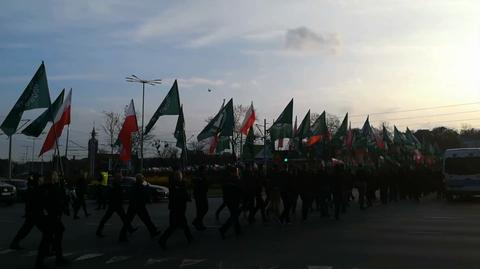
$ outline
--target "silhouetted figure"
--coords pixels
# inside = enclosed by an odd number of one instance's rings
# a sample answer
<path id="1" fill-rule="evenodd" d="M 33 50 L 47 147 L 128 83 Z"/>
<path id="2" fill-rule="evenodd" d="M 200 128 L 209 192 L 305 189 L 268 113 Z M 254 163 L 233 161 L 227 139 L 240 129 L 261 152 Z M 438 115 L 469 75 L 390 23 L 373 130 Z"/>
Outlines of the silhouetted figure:
<path id="1" fill-rule="evenodd" d="M 137 229 L 134 229 L 128 221 L 123 206 L 123 195 L 121 185 L 122 176 L 120 173 L 116 173 L 113 181 L 111 186 L 109 188 L 108 194 L 109 198 L 108 203 L 108 207 L 104 215 L 101 220 L 97 229 L 96 234 L 99 237 L 104 237 L 103 230 L 105 224 L 111 217 L 115 212 L 120 217 L 124 225 L 131 234 Z M 120 241 L 124 241 L 126 238 L 119 237 Z"/>
<path id="2" fill-rule="evenodd" d="M 243 193 L 241 188 L 240 183 L 238 172 L 234 166 L 229 168 L 230 175 L 223 187 L 223 198 L 224 202 L 230 213 L 230 215 L 226 222 L 219 229 L 222 239 L 225 239 L 225 234 L 232 225 L 234 226 L 235 232 L 237 235 L 241 234 L 241 229 L 239 221 L 239 216 L 241 212 L 241 204 Z"/>
<path id="3" fill-rule="evenodd" d="M 201 166 L 193 178 L 193 193 L 195 201 L 196 211 L 196 216 L 192 223 L 197 230 L 202 231 L 206 229 L 206 228 L 203 222 L 203 217 L 207 214 L 208 210 L 208 199 L 207 195 L 208 191 L 208 184 L 204 173 L 205 167 Z"/>
<path id="4" fill-rule="evenodd" d="M 25 219 L 23 224 L 10 244 L 10 248 L 18 250 L 22 249 L 20 246 L 20 241 L 27 237 L 31 230 L 36 226 L 40 230 L 42 229 L 41 225 L 43 220 L 43 214 L 39 194 L 39 182 L 40 178 L 39 174 L 33 174 L 31 179 L 28 182 L 28 188 L 26 192 L 24 197 L 25 205 L 25 213 L 24 217 Z"/>
<path id="5" fill-rule="evenodd" d="M 74 200 L 74 219 L 78 219 L 78 211 L 82 208 L 86 217 L 90 216 L 90 215 L 87 211 L 85 199 L 85 197 L 87 190 L 87 180 L 86 182 L 87 173 L 82 171 L 80 171 L 80 175 L 75 184 L 76 200 L 75 202 Z"/>
<path id="6" fill-rule="evenodd" d="M 56 257 L 56 265 L 65 265 L 69 263 L 63 256 L 62 241 L 65 228 L 61 220 L 62 215 L 64 212 L 65 197 L 63 188 L 59 184 L 58 176 L 56 172 L 52 172 L 52 174 L 46 177 L 45 182 L 41 187 L 40 198 L 38 202 L 42 204 L 42 210 L 46 212 L 46 214 L 43 218 L 42 229 L 42 238 L 38 250 L 35 268 L 45 268 L 43 262 L 50 252 L 51 249 Z"/>
<path id="7" fill-rule="evenodd" d="M 177 168 L 172 176 L 169 181 L 169 212 L 169 226 L 161 236 L 158 242 L 163 249 L 166 249 L 166 244 L 168 239 L 177 228 L 181 228 L 184 232 L 187 239 L 188 243 L 192 243 L 193 237 L 188 226 L 187 220 L 185 215 L 186 211 L 187 204 L 189 197 L 185 184 L 183 177 L 182 172 Z"/>
<path id="8" fill-rule="evenodd" d="M 142 174 L 137 174 L 135 183 L 130 195 L 129 206 L 126 213 L 127 219 L 129 225 L 123 225 L 120 235 L 120 239 L 123 241 L 126 241 L 127 230 L 131 227 L 131 223 L 137 215 L 147 228 L 149 232 L 151 237 L 154 237 L 160 233 L 160 232 L 157 228 L 153 223 L 146 207 L 146 205 L 148 198 L 148 190 L 145 184 L 144 178 Z"/>

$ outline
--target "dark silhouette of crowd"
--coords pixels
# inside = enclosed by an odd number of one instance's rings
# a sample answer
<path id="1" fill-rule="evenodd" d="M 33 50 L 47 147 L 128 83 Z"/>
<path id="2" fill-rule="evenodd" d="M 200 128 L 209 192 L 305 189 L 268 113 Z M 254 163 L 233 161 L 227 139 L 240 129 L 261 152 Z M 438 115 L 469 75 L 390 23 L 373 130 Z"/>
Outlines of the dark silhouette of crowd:
<path id="1" fill-rule="evenodd" d="M 220 181 L 224 201 L 214 213 L 219 223 L 222 210 L 228 210 L 228 218 L 222 222 L 218 232 L 221 238 L 226 239 L 232 231 L 237 236 L 242 235 L 242 225 L 252 224 L 258 221 L 268 224 L 288 225 L 298 218 L 302 222 L 307 221 L 312 212 L 318 211 L 321 217 L 339 220 L 351 207 L 356 206 L 361 210 L 406 199 L 418 202 L 426 195 L 437 192 L 441 197 L 442 189 L 441 174 L 438 169 L 421 164 L 403 165 L 383 162 L 375 166 L 359 165 L 345 165 L 342 161 L 334 160 L 330 162 L 304 163 L 279 163 L 265 167 L 252 163 L 224 167 Z M 148 193 L 143 175 L 137 173 L 135 184 L 131 191 L 127 211 L 124 210 L 124 195 L 120 183 L 123 175 L 118 171 L 108 184 L 98 185 L 97 194 L 101 196 L 97 200 L 99 209 L 107 205 L 104 215 L 99 224 L 96 234 L 98 238 L 104 238 L 103 227 L 114 213 L 121 218 L 123 225 L 119 235 L 119 242 L 125 242 L 138 228 L 132 226 L 132 221 L 137 215 L 148 230 L 152 238 L 160 235 L 158 242 L 162 249 L 167 249 L 168 238 L 178 229 L 183 231 L 189 244 L 194 240 L 186 214 L 188 203 L 193 200 L 196 208 L 195 217 L 191 223 L 196 230 L 201 232 L 207 229 L 204 219 L 209 210 L 208 192 L 211 186 L 208 167 L 200 166 L 193 171 L 189 170 L 184 174 L 179 167 L 175 167 L 169 179 L 169 224 L 163 232 L 152 222 L 147 207 Z M 62 241 L 65 228 L 62 222 L 62 215 L 69 215 L 70 204 L 73 208 L 73 219 L 79 219 L 78 212 L 83 209 L 85 217 L 89 216 L 85 200 L 87 185 L 85 174 L 80 172 L 79 177 L 73 185 L 74 191 L 67 189 L 64 183 L 54 171 L 44 177 L 33 173 L 25 199 L 25 220 L 9 247 L 13 249 L 21 249 L 20 243 L 35 226 L 42 234 L 35 266 L 40 269 L 45 267 L 43 262 L 47 256 L 55 255 L 57 265 L 64 265 L 69 263 L 63 256 Z M 192 186 L 193 199 L 187 186 Z"/>

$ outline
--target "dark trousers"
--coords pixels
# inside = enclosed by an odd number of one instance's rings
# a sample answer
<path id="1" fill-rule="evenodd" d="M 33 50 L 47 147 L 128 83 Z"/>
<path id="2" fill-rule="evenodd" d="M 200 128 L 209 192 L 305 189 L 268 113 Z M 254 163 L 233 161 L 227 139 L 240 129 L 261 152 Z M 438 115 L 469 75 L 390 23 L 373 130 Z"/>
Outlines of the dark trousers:
<path id="1" fill-rule="evenodd" d="M 249 213 L 249 222 L 251 223 L 255 220 L 255 216 L 258 210 L 260 210 L 262 218 L 262 221 L 266 221 L 265 202 L 261 194 L 257 194 L 256 196 L 255 194 L 255 203 L 253 209 L 252 207 Z"/>
<path id="2" fill-rule="evenodd" d="M 290 197 L 289 193 L 285 192 L 283 192 L 281 193 L 281 197 L 283 204 L 283 211 L 280 217 L 280 221 L 283 223 L 289 223 L 290 221 L 290 214 L 293 202 L 291 197 Z"/>
<path id="3" fill-rule="evenodd" d="M 52 217 L 47 217 L 44 224 L 46 224 L 42 230 L 42 238 L 38 250 L 36 262 L 37 265 L 42 265 L 45 258 L 49 255 L 51 250 L 55 253 L 56 258 L 58 259 L 63 257 L 63 252 L 62 245 L 63 235 L 65 228 L 61 222 L 60 218 Z"/>
<path id="4" fill-rule="evenodd" d="M 100 222 L 100 223 L 97 229 L 97 234 L 101 234 L 103 231 L 104 226 L 106 222 L 110 219 L 113 214 L 114 213 L 118 213 L 116 214 L 120 217 L 122 221 L 124 226 L 126 226 L 129 231 L 132 231 L 133 229 L 130 224 L 128 220 L 124 210 L 122 206 L 121 205 L 119 206 L 109 206 L 106 211 Z"/>
<path id="5" fill-rule="evenodd" d="M 18 245 L 20 242 L 22 240 L 27 237 L 27 236 L 33 228 L 33 227 L 37 226 L 40 230 L 40 227 L 38 227 L 37 222 L 33 217 L 26 216 L 23 224 L 19 230 L 12 241 L 11 245 Z"/>
<path id="6" fill-rule="evenodd" d="M 193 237 L 189 228 L 185 214 L 185 212 L 180 212 L 170 211 L 169 216 L 170 217 L 169 222 L 169 226 L 161 236 L 159 239 L 159 242 L 164 242 L 164 244 L 177 228 L 183 229 L 183 230 L 188 242 L 192 241 Z"/>
<path id="7" fill-rule="evenodd" d="M 302 202 L 302 220 L 306 220 L 308 216 L 309 210 L 311 209 L 312 203 L 312 198 L 310 194 L 306 193 L 303 193 L 299 196 L 301 196 Z"/>
<path id="8" fill-rule="evenodd" d="M 86 217 L 88 214 L 86 207 L 86 203 L 85 200 L 84 195 L 79 195 L 75 202 L 74 207 L 74 216 L 77 217 L 79 210 L 82 208 Z"/>
<path id="9" fill-rule="evenodd" d="M 241 229 L 239 221 L 239 217 L 241 212 L 240 208 L 238 204 L 233 204 L 235 205 L 227 205 L 228 209 L 229 209 L 230 215 L 226 222 L 221 226 L 220 231 L 223 233 L 227 232 L 229 228 L 233 225 L 235 230 L 235 232 L 237 235 L 241 233 Z"/>
<path id="10" fill-rule="evenodd" d="M 155 234 L 157 230 L 156 226 L 154 225 L 148 212 L 146 208 L 147 207 L 141 206 L 137 207 L 133 206 L 129 206 L 127 210 L 126 217 L 128 225 L 124 224 L 120 233 L 120 238 L 125 240 L 127 231 L 131 228 L 131 223 L 135 217 L 137 215 L 140 219 L 142 221 L 149 231 L 151 235 Z"/>
<path id="11" fill-rule="evenodd" d="M 194 220 L 193 219 L 193 224 L 200 227 L 204 227 L 203 219 L 206 214 L 207 214 L 208 210 L 208 197 L 205 195 L 204 197 L 203 195 L 199 197 L 195 197 L 196 212 L 196 216 Z"/>
<path id="12" fill-rule="evenodd" d="M 107 202 L 106 199 L 106 187 L 101 185 L 99 185 L 97 191 L 97 210 L 101 209 L 105 209 L 106 207 Z"/>

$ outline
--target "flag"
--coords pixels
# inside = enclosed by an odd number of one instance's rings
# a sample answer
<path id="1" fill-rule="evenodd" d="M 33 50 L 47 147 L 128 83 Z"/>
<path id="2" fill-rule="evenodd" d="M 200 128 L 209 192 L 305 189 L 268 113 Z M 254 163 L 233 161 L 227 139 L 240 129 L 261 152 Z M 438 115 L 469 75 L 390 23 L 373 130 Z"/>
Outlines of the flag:
<path id="1" fill-rule="evenodd" d="M 296 141 L 295 137 L 297 136 L 298 125 L 297 124 L 297 117 L 296 115 L 293 128 L 292 133 L 293 131 L 293 136 L 294 138 L 289 140 L 289 150 L 293 150 L 295 147 L 295 139 Z"/>
<path id="2" fill-rule="evenodd" d="M 295 133 L 295 137 L 299 138 L 300 144 L 302 140 L 303 139 L 308 137 L 311 135 L 310 128 L 310 122 L 311 124 L 310 117 L 310 110 L 308 110 L 308 111 Z"/>
<path id="3" fill-rule="evenodd" d="M 369 116 L 367 116 L 367 118 L 361 130 L 361 135 L 359 140 L 359 144 L 361 147 L 370 149 L 375 146 L 377 142 L 377 138 L 369 122 Z"/>
<path id="4" fill-rule="evenodd" d="M 351 124 L 350 122 L 346 137 L 345 142 L 345 147 L 349 150 L 351 150 L 353 147 L 353 141 L 354 137 L 353 136 L 353 132 L 351 128 Z"/>
<path id="5" fill-rule="evenodd" d="M 274 123 L 269 130 L 272 142 L 273 142 L 278 139 L 285 138 L 291 138 L 292 136 L 292 130 L 293 108 L 293 97 L 291 100 Z"/>
<path id="6" fill-rule="evenodd" d="M 183 106 L 181 106 L 180 109 L 174 134 L 175 139 L 176 137 L 177 143 L 176 141 L 176 146 L 182 149 L 182 152 L 185 148 L 186 144 L 185 125 L 184 117 L 183 112 Z"/>
<path id="7" fill-rule="evenodd" d="M 248 134 L 249 130 L 253 125 L 256 119 L 256 114 L 253 105 L 253 101 L 250 106 L 246 113 L 245 118 L 241 126 L 240 132 L 246 135 Z"/>
<path id="8" fill-rule="evenodd" d="M 230 99 L 226 106 L 222 106 L 220 110 L 201 132 L 197 136 L 197 140 L 200 141 L 213 136 L 220 134 L 220 136 L 233 136 L 234 123 L 233 108 L 233 99 Z"/>
<path id="9" fill-rule="evenodd" d="M 406 138 L 404 134 L 399 131 L 396 127 L 395 125 L 394 128 L 394 134 L 393 143 L 396 145 L 404 145 L 406 142 Z"/>
<path id="10" fill-rule="evenodd" d="M 71 100 L 72 90 L 70 90 L 68 94 L 63 103 L 59 109 L 54 119 L 53 124 L 50 129 L 45 140 L 39 155 L 40 157 L 44 153 L 54 148 L 58 139 L 61 135 L 63 131 L 64 126 L 70 124 L 71 112 Z"/>
<path id="11" fill-rule="evenodd" d="M 421 147 L 421 143 L 420 142 L 411 131 L 407 126 L 405 135 L 407 143 L 412 146 L 416 149 L 419 149 Z"/>
<path id="12" fill-rule="evenodd" d="M 326 121 L 326 113 L 324 110 L 323 112 L 315 121 L 312 126 L 311 131 L 312 135 L 309 139 L 307 143 L 307 145 L 311 146 L 322 140 L 325 140 L 330 138 L 330 133 L 327 126 Z"/>
<path id="13" fill-rule="evenodd" d="M 348 113 L 346 113 L 346 114 L 340 126 L 339 126 L 332 139 L 334 143 L 341 144 L 345 144 L 345 140 L 347 135 L 348 127 Z"/>
<path id="14" fill-rule="evenodd" d="M 250 128 L 247 135 L 243 149 L 242 156 L 245 159 L 254 159 L 254 143 L 255 139 L 254 130 L 253 128 Z"/>
<path id="15" fill-rule="evenodd" d="M 18 100 L 1 125 L 0 128 L 7 136 L 11 136 L 16 132 L 24 111 L 39 108 L 45 108 L 49 107 L 50 103 L 50 99 L 45 67 L 43 61 L 40 66 Z"/>
<path id="16" fill-rule="evenodd" d="M 121 144 L 120 156 L 118 157 L 125 163 L 131 160 L 132 142 L 132 133 L 138 132 L 139 128 L 138 127 L 136 114 L 133 99 L 132 99 L 126 111 L 125 115 L 125 119 L 120 132 L 118 138 Z"/>
<path id="17" fill-rule="evenodd" d="M 177 80 L 175 80 L 170 90 L 148 123 L 145 129 L 145 134 L 147 134 L 153 127 L 157 121 L 160 116 L 167 115 L 179 115 L 180 109 L 179 93 L 178 90 Z"/>
<path id="18" fill-rule="evenodd" d="M 65 89 L 64 88 L 54 102 L 50 105 L 48 109 L 46 110 L 23 130 L 22 133 L 27 136 L 37 137 L 41 134 L 48 122 L 53 121 L 55 116 L 59 112 L 60 107 L 63 103 Z"/>

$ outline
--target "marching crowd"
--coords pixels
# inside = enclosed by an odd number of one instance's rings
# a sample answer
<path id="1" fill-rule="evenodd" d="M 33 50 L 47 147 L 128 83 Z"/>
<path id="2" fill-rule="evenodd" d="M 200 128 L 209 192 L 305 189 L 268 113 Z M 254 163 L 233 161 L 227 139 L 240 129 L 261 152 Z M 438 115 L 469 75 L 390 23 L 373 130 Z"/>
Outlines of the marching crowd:
<path id="1" fill-rule="evenodd" d="M 247 164 L 240 166 L 229 166 L 223 171 L 222 180 L 223 202 L 215 212 L 216 219 L 220 221 L 220 212 L 226 208 L 229 212 L 229 216 L 219 229 L 220 238 L 225 239 L 231 228 L 238 235 L 242 234 L 241 214 L 250 225 L 259 219 L 263 222 L 281 225 L 290 224 L 299 206 L 302 223 L 307 220 L 312 211 L 318 210 L 322 217 L 332 217 L 338 220 L 355 202 L 362 211 L 378 203 L 384 204 L 404 199 L 419 201 L 421 197 L 433 192 L 442 193 L 441 174 L 436 168 L 423 165 L 402 166 L 384 163 L 375 167 L 358 165 L 353 167 L 340 162 L 326 164 L 322 163 L 314 164 L 301 163 L 272 165 L 268 170 L 254 164 Z M 106 208 L 96 232 L 98 238 L 104 237 L 104 226 L 115 212 L 120 218 L 123 224 L 119 237 L 119 242 L 125 242 L 138 228 L 131 225 L 136 215 L 144 223 L 152 238 L 159 236 L 158 242 L 162 249 L 166 249 L 168 239 L 175 230 L 182 229 L 189 244 L 193 240 L 186 214 L 188 201 L 195 201 L 196 215 L 191 223 L 196 230 L 201 231 L 205 230 L 204 218 L 209 210 L 208 192 L 210 185 L 208 178 L 209 170 L 202 166 L 185 175 L 177 166 L 169 178 L 169 225 L 163 232 L 152 222 L 147 207 L 149 195 L 143 174 L 137 174 L 135 184 L 130 193 L 127 211 L 123 208 L 124 202 L 123 191 L 121 186 L 122 174 L 116 173 L 108 184 L 106 199 L 99 199 L 99 209 Z M 70 203 L 73 207 L 73 218 L 78 219 L 78 212 L 83 209 L 85 216 L 89 216 L 85 202 L 87 191 L 86 174 L 82 173 L 75 182 L 75 196 L 72 200 L 66 193 L 64 185 L 55 171 L 43 177 L 34 173 L 29 181 L 29 188 L 25 197 L 25 220 L 9 247 L 13 249 L 21 249 L 20 243 L 35 226 L 43 233 L 35 264 L 35 268 L 45 268 L 44 261 L 47 256 L 55 255 L 57 265 L 66 265 L 70 262 L 63 257 L 62 240 L 65 229 L 62 220 L 62 215 L 70 215 Z M 193 187 L 190 195 L 189 185 Z M 188 185 L 186 178 L 190 180 Z"/>

